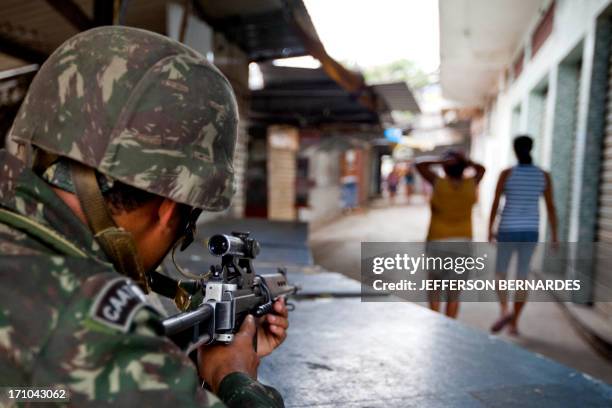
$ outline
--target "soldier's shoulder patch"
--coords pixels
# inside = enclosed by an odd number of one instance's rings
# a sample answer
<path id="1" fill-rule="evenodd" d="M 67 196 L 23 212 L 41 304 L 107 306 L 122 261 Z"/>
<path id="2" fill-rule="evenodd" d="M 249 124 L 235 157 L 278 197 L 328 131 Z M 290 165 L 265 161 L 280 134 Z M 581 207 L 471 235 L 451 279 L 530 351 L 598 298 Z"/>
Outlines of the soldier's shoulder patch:
<path id="1" fill-rule="evenodd" d="M 124 332 L 128 332 L 134 317 L 139 310 L 145 307 L 149 307 L 145 296 L 143 292 L 134 282 L 127 278 L 123 277 L 119 277 L 109 281 L 104 285 L 95 299 L 90 310 L 90 314 L 91 318 L 105 325 Z"/>

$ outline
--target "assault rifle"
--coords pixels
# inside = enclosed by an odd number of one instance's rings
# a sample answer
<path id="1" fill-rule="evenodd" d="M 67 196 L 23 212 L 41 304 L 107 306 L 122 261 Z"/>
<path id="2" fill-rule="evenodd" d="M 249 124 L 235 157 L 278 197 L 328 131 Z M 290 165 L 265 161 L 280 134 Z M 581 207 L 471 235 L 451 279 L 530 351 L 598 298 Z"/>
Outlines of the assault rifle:
<path id="1" fill-rule="evenodd" d="M 230 343 L 248 314 L 260 317 L 272 311 L 274 302 L 280 297 L 295 293 L 297 288 L 287 282 L 286 271 L 280 268 L 277 273 L 257 275 L 254 270 L 252 261 L 260 253 L 260 245 L 256 240 L 250 237 L 249 233 L 233 232 L 232 235 L 215 235 L 208 239 L 208 249 L 211 254 L 221 258 L 221 263 L 210 267 L 209 279 L 189 282 L 192 286 L 191 293 L 196 292 L 203 298 L 197 308 L 170 317 L 162 321 L 163 333 L 171 339 L 188 354 L 202 345 L 218 342 Z"/>

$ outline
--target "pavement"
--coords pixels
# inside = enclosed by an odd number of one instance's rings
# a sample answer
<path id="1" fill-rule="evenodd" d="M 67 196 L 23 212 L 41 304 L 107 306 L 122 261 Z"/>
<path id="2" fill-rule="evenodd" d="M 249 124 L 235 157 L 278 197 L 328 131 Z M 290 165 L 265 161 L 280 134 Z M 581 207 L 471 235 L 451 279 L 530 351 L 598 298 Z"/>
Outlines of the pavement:
<path id="1" fill-rule="evenodd" d="M 331 272 L 311 261 L 307 244 L 307 229 L 300 223 L 271 223 L 265 220 L 219 220 L 212 224 L 202 225 L 200 229 L 202 235 L 248 228 L 262 243 L 262 255 L 254 265 L 258 271 L 280 265 L 287 266 L 289 281 L 303 286 L 299 296 L 294 299 L 295 309 L 290 315 L 289 337 L 278 350 L 261 361 L 258 379 L 277 388 L 283 396 L 287 407 L 529 407 L 553 406 L 558 407 L 612 407 L 612 387 L 592 377 L 511 343 L 440 315 L 418 305 L 402 302 L 361 302 L 360 283 L 340 273 Z M 196 246 L 180 255 L 180 263 L 187 267 L 196 269 L 209 262 L 201 247 Z M 354 247 L 354 235 L 346 236 L 330 228 L 324 236 L 341 239 L 336 248 Z M 349 251 L 340 251 L 333 259 L 340 265 L 339 259 L 351 264 L 356 254 Z M 352 219 L 355 233 L 362 230 L 356 219 Z M 309 242 L 316 244 L 317 234 Z M 358 220 L 369 219 L 367 213 Z"/>
<path id="2" fill-rule="evenodd" d="M 297 301 L 288 337 L 280 348 L 262 361 L 259 372 L 259 379 L 274 386 L 283 396 L 287 407 L 564 407 L 608 407 L 612 405 L 612 387 L 591 377 L 522 348 L 410 303 L 361 303 L 359 298 L 328 299 Z"/>
<path id="3" fill-rule="evenodd" d="M 429 212 L 424 197 L 414 197 L 409 204 L 405 199 L 400 199 L 392 206 L 388 200 L 379 200 L 362 213 L 344 216 L 310 233 L 310 242 L 315 262 L 324 268 L 336 271 L 354 279 L 360 279 L 360 245 L 362 241 L 400 241 L 413 242 L 422 241 L 425 237 L 429 219 Z M 612 384 L 612 363 L 597 352 L 589 343 L 582 328 L 575 325 L 567 310 L 572 305 L 564 305 L 554 302 L 537 302 L 528 303 L 524 310 L 519 327 L 520 336 L 511 336 L 503 332 L 497 338 L 505 342 L 511 343 L 547 357 L 606 382 Z M 499 306 L 495 303 L 473 303 L 465 302 L 461 304 L 458 321 L 487 335 L 492 324 L 499 316 Z M 474 211 L 475 240 L 484 240 L 486 230 L 484 221 L 478 211 Z"/>

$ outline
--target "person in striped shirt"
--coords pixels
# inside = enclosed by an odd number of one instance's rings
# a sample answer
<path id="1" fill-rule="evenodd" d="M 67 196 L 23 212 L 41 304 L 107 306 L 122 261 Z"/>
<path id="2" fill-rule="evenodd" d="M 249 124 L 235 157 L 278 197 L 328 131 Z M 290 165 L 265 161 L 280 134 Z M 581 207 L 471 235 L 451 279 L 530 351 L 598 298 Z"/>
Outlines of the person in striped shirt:
<path id="1" fill-rule="evenodd" d="M 526 279 L 529 272 L 529 267 L 532 256 L 539 238 L 539 199 L 543 196 L 545 200 L 550 227 L 552 243 L 557 243 L 557 227 L 556 212 L 553 200 L 553 190 L 550 174 L 532 163 L 531 151 L 533 146 L 533 139 L 525 134 L 514 138 L 514 151 L 518 160 L 518 164 L 505 170 L 500 174 L 491 210 L 489 226 L 489 242 L 504 243 L 497 247 L 496 269 L 497 279 L 506 279 L 508 267 L 512 254 L 517 253 L 517 279 Z M 501 317 L 491 326 L 491 331 L 495 333 L 500 331 L 509 324 L 509 334 L 518 335 L 518 321 L 525 304 L 527 293 L 517 292 L 514 300 L 513 311 L 509 312 L 508 307 L 507 294 L 503 291 L 498 291 L 501 310 Z M 505 200 L 496 235 L 494 227 L 502 194 Z"/>

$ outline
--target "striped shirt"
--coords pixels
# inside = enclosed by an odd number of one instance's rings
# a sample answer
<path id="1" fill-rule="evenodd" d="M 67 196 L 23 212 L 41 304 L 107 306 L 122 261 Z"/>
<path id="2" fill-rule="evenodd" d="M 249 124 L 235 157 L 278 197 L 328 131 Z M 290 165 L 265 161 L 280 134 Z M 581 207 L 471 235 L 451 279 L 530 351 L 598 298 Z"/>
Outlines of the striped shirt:
<path id="1" fill-rule="evenodd" d="M 505 202 L 498 231 L 539 231 L 539 199 L 545 189 L 546 185 L 545 172 L 538 167 L 533 165 L 517 165 L 512 168 L 504 184 L 504 190 Z"/>

